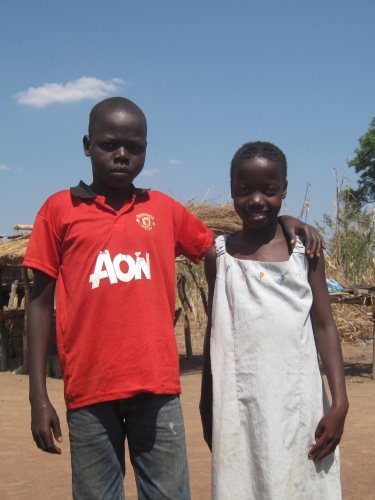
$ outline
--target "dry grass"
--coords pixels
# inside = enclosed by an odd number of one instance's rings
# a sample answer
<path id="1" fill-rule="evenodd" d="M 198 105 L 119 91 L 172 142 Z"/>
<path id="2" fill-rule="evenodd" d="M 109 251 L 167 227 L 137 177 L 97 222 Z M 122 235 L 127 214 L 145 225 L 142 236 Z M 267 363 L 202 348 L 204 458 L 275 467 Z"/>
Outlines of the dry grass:
<path id="1" fill-rule="evenodd" d="M 368 340 L 373 338 L 373 331 L 372 308 L 367 306 L 343 304 L 332 304 L 332 310 L 336 325 L 338 329 L 342 341 L 347 342 L 353 342 L 361 340 Z"/>
<path id="2" fill-rule="evenodd" d="M 201 220 L 212 230 L 217 234 L 228 234 L 242 229 L 242 222 L 234 210 L 232 203 L 218 204 L 204 200 L 195 204 L 193 200 L 190 200 L 185 203 L 185 207 L 193 214 Z"/>
<path id="3" fill-rule="evenodd" d="M 0 266 L 21 266 L 23 261 L 29 240 L 30 235 L 29 234 L 7 242 L 0 244 Z"/>

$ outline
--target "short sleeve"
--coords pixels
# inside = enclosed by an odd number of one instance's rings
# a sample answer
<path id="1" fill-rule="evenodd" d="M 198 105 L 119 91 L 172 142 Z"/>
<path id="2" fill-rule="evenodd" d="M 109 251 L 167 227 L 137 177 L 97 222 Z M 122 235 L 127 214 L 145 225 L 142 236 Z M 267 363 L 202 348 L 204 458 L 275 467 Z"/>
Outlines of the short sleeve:
<path id="1" fill-rule="evenodd" d="M 25 257 L 22 266 L 39 270 L 57 279 L 59 273 L 60 261 L 60 254 L 61 242 L 52 225 L 42 213 L 43 206 L 36 218 L 30 238 Z"/>
<path id="2" fill-rule="evenodd" d="M 214 242 L 214 234 L 202 221 L 192 214 L 184 207 L 180 204 L 174 201 L 175 205 L 173 211 L 175 219 L 175 256 L 184 255 L 195 263 L 198 263 L 203 257 L 206 251 Z"/>

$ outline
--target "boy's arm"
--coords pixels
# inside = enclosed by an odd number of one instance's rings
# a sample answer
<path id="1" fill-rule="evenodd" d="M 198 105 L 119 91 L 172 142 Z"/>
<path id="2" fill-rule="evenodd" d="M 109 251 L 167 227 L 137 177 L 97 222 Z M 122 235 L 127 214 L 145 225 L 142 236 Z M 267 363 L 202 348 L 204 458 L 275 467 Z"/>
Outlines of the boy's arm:
<path id="1" fill-rule="evenodd" d="M 333 452 L 340 441 L 343 432 L 344 424 L 349 405 L 347 398 L 342 354 L 338 332 L 332 316 L 328 291 L 325 278 L 324 255 L 313 260 L 310 265 L 309 280 L 313 295 L 313 302 L 311 313 L 315 342 L 327 377 L 332 398 L 332 404 L 331 408 L 320 421 L 317 427 L 315 435 L 316 443 L 310 450 L 308 456 L 316 462 Z"/>
<path id="2" fill-rule="evenodd" d="M 208 285 L 208 290 L 209 294 L 208 299 L 208 317 L 206 333 L 204 343 L 203 357 L 202 376 L 201 398 L 199 407 L 201 416 L 204 438 L 210 449 L 212 452 L 212 400 L 213 396 L 212 387 L 212 378 L 210 352 L 211 326 L 212 310 L 212 306 L 215 283 L 216 275 L 216 252 L 215 247 L 213 244 L 207 251 L 205 257 L 205 272 Z"/>
<path id="3" fill-rule="evenodd" d="M 284 215 L 278 218 L 287 239 L 293 247 L 296 242 L 296 234 L 304 236 L 304 243 L 307 256 L 310 258 L 320 255 L 322 248 L 326 248 L 324 238 L 311 226 L 291 216 Z"/>
<path id="4" fill-rule="evenodd" d="M 60 454 L 61 450 L 54 443 L 51 431 L 58 442 L 62 442 L 61 430 L 57 414 L 50 402 L 47 394 L 46 381 L 46 367 L 50 338 L 54 306 L 54 295 L 56 279 L 41 271 L 35 270 L 33 289 L 28 309 L 28 324 L 27 329 L 30 390 L 29 394 L 31 406 L 31 428 L 34 440 L 39 449 L 49 453 Z"/>

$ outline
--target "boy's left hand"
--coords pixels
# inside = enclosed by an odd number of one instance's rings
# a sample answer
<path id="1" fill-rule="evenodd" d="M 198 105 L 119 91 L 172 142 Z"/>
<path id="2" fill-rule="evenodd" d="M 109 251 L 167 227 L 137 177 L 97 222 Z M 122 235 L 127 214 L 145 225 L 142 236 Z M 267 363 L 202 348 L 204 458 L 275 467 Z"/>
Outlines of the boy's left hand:
<path id="1" fill-rule="evenodd" d="M 310 450 L 308 454 L 308 459 L 313 459 L 314 463 L 320 461 L 334 451 L 339 443 L 343 434 L 344 424 L 347 412 L 347 407 L 343 406 L 344 407 L 332 407 L 324 416 L 320 421 L 316 429 L 315 434 L 316 443 Z"/>
<path id="2" fill-rule="evenodd" d="M 306 249 L 306 253 L 309 258 L 312 258 L 320 255 L 322 249 L 326 249 L 324 239 L 313 227 L 291 216 L 283 215 L 278 219 L 288 240 L 293 247 L 296 242 L 296 234 L 304 236 L 304 244 Z"/>

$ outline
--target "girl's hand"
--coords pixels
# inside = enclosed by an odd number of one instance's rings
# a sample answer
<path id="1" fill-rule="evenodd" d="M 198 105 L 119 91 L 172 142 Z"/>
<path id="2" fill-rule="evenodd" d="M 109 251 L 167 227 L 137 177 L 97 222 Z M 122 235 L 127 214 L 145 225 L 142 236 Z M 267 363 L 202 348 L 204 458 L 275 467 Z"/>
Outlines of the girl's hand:
<path id="1" fill-rule="evenodd" d="M 324 416 L 320 421 L 316 429 L 315 435 L 316 443 L 310 450 L 308 454 L 308 459 L 313 459 L 314 463 L 320 461 L 335 450 L 341 439 L 343 432 L 345 419 L 348 410 L 348 406 L 347 404 L 340 407 L 332 407 Z"/>

